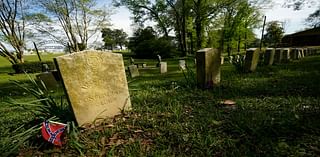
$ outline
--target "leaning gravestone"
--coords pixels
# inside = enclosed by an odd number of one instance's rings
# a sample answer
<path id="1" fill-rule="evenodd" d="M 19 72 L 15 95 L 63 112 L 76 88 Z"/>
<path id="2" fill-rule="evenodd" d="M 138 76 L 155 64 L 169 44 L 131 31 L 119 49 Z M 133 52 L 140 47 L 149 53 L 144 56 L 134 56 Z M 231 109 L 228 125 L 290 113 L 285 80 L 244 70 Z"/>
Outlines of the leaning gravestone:
<path id="1" fill-rule="evenodd" d="M 283 59 L 283 49 L 281 48 L 277 48 L 275 52 L 274 61 L 274 63 L 281 63 L 281 62 Z"/>
<path id="2" fill-rule="evenodd" d="M 161 74 L 166 73 L 167 73 L 167 62 L 160 62 L 160 72 Z"/>
<path id="3" fill-rule="evenodd" d="M 271 48 L 270 48 L 266 49 L 266 50 L 264 54 L 264 65 L 272 65 L 274 61 L 275 49 Z"/>
<path id="4" fill-rule="evenodd" d="M 109 53 L 101 51 L 83 51 L 58 57 L 54 59 L 61 76 L 68 100 L 71 105 L 78 123 L 81 126 L 85 124 L 94 122 L 96 119 L 112 117 L 120 113 L 121 110 L 127 110 L 131 108 L 131 104 L 130 99 L 123 60 L 122 54 Z"/>
<path id="5" fill-rule="evenodd" d="M 197 66 L 196 65 L 197 75 L 197 83 L 199 87 L 203 89 L 207 88 L 211 88 L 218 85 L 220 82 L 220 69 L 221 63 L 220 58 L 221 60 L 218 50 L 210 48 L 204 48 L 206 49 L 202 49 L 196 52 Z"/>
<path id="6" fill-rule="evenodd" d="M 179 69 L 184 70 L 186 69 L 186 61 L 184 60 L 179 60 Z"/>
<path id="7" fill-rule="evenodd" d="M 129 73 L 132 79 L 133 78 L 139 76 L 139 72 L 137 66 L 135 65 L 129 65 L 128 67 Z"/>
<path id="8" fill-rule="evenodd" d="M 254 72 L 256 70 L 259 60 L 260 53 L 258 49 L 254 48 L 250 49 L 248 49 L 246 53 L 245 61 L 244 66 L 244 70 L 247 72 Z"/>
<path id="9" fill-rule="evenodd" d="M 283 57 L 282 62 L 289 62 L 290 58 L 290 53 L 291 49 L 290 48 L 286 48 L 284 49 L 283 50 Z"/>

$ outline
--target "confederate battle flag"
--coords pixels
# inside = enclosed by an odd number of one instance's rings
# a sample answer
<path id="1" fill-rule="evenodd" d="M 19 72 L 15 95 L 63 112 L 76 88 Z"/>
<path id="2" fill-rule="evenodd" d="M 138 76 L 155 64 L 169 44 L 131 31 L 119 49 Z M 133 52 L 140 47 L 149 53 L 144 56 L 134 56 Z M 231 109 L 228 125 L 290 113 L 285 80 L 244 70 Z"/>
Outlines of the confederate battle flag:
<path id="1" fill-rule="evenodd" d="M 61 137 L 61 136 L 64 131 L 66 127 L 66 124 L 59 123 L 55 122 L 50 122 L 46 120 L 46 121 L 43 122 L 41 131 L 42 133 L 43 138 L 47 141 L 53 144 L 58 146 L 62 146 Z"/>

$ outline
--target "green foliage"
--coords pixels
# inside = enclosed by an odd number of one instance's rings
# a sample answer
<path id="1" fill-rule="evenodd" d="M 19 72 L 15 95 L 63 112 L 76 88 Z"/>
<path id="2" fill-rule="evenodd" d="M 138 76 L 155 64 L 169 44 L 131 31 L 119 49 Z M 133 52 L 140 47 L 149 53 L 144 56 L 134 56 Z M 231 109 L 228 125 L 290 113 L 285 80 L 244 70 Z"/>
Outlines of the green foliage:
<path id="1" fill-rule="evenodd" d="M 62 97 L 57 101 L 46 88 L 43 82 L 38 83 L 32 78 L 28 75 L 31 85 L 22 82 L 16 81 L 14 82 L 16 86 L 20 87 L 25 93 L 32 95 L 36 99 L 29 102 L 19 102 L 11 98 L 10 97 L 6 99 L 6 102 L 12 105 L 17 106 L 30 111 L 34 115 L 35 119 L 23 125 L 14 131 L 15 135 L 5 137 L 1 144 L 0 151 L 4 153 L 5 156 L 10 156 L 17 152 L 19 147 L 20 147 L 28 142 L 34 143 L 37 146 L 44 145 L 44 140 L 38 140 L 43 138 L 39 137 L 41 125 L 44 120 L 49 120 L 56 121 L 64 123 L 68 123 L 68 132 L 73 131 L 74 134 L 75 125 L 69 125 L 73 123 L 74 119 L 72 111 L 70 107 Z M 39 143 L 33 142 L 35 141 L 42 141 Z M 71 139 L 74 135 L 71 135 Z"/>
<path id="2" fill-rule="evenodd" d="M 284 30 L 279 21 L 272 21 L 267 24 L 266 33 L 264 36 L 264 41 L 265 46 L 270 47 L 277 47 L 284 35 Z"/>
<path id="3" fill-rule="evenodd" d="M 169 57 L 174 54 L 176 53 L 176 49 L 171 41 L 167 38 L 157 38 L 155 31 L 150 27 L 148 27 L 144 29 L 139 29 L 135 32 L 134 37 L 131 38 L 129 42 L 129 48 L 135 53 L 138 58 L 155 58 L 157 54 L 164 58 Z"/>
<path id="4" fill-rule="evenodd" d="M 125 46 L 127 43 L 127 37 L 128 35 L 121 29 L 116 29 L 112 30 L 109 28 L 103 28 L 101 32 L 102 32 L 102 37 L 105 44 L 104 43 L 104 48 L 112 50 L 117 46 L 120 46 L 121 51 L 124 45 Z"/>
<path id="5" fill-rule="evenodd" d="M 188 88 L 195 88 L 197 85 L 196 74 L 192 68 L 188 68 L 190 67 L 186 65 L 186 69 L 184 70 L 182 70 L 184 78 L 185 78 L 185 81 L 184 86 L 186 86 Z"/>
<path id="6" fill-rule="evenodd" d="M 315 27 L 320 27 L 320 5 L 319 7 L 316 11 L 309 15 L 309 16 L 306 20 L 306 21 L 310 26 Z"/>
<path id="7" fill-rule="evenodd" d="M 20 73 L 26 73 L 24 72 L 31 73 L 41 72 L 45 69 L 43 69 L 43 64 L 47 64 L 49 67 L 49 69 L 54 70 L 55 68 L 55 66 L 53 62 L 51 61 L 46 61 L 42 62 L 32 61 L 33 62 L 28 62 L 13 64 L 12 67 L 14 69 L 15 73 L 19 74 Z"/>

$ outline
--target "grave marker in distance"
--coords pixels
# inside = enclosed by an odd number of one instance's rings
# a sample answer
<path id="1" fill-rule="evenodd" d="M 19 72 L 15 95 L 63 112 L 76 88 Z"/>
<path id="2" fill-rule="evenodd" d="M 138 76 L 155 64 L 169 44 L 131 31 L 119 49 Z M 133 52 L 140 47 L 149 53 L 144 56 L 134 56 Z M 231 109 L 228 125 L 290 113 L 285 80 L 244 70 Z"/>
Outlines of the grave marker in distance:
<path id="1" fill-rule="evenodd" d="M 139 72 L 137 66 L 135 65 L 129 65 L 128 67 L 129 73 L 132 79 L 133 78 L 139 76 Z"/>
<path id="2" fill-rule="evenodd" d="M 246 53 L 245 61 L 244 66 L 245 69 L 243 69 L 247 72 L 254 72 L 256 69 L 259 61 L 259 57 L 260 55 L 259 49 L 253 48 L 252 49 L 248 49 Z"/>
<path id="3" fill-rule="evenodd" d="M 196 52 L 197 66 L 196 64 L 197 74 L 197 83 L 200 88 L 211 88 L 218 85 L 220 82 L 220 73 L 221 59 L 218 50 L 210 48 L 204 48 L 206 49 L 202 49 Z"/>

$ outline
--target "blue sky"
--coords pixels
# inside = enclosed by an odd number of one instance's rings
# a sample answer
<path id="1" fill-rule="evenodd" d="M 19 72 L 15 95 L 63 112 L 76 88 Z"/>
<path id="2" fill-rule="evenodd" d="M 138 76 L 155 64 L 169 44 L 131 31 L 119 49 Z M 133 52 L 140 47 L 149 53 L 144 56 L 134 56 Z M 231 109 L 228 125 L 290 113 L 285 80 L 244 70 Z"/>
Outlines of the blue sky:
<path id="1" fill-rule="evenodd" d="M 309 8 L 307 7 L 302 10 L 298 11 L 294 11 L 290 8 L 283 8 L 282 5 L 284 0 L 273 0 L 274 6 L 273 4 L 273 8 L 269 9 L 263 11 L 264 13 L 267 17 L 267 22 L 275 20 L 279 21 L 284 22 L 284 29 L 286 34 L 290 34 L 299 31 L 303 30 L 307 27 L 305 24 L 305 20 L 308 16 L 309 14 L 313 13 L 318 6 L 316 5 L 312 7 Z M 130 18 L 131 15 L 129 11 L 124 7 L 120 7 L 122 8 L 115 8 L 115 14 L 112 15 L 111 18 L 112 27 L 115 28 L 122 29 L 130 35 L 128 36 L 132 35 L 133 30 L 131 29 L 134 27 L 131 27 L 132 21 Z M 257 29 L 255 32 L 258 36 L 259 37 L 261 33 L 261 29 Z M 111 4 L 111 1 L 107 1 L 107 3 Z"/>

